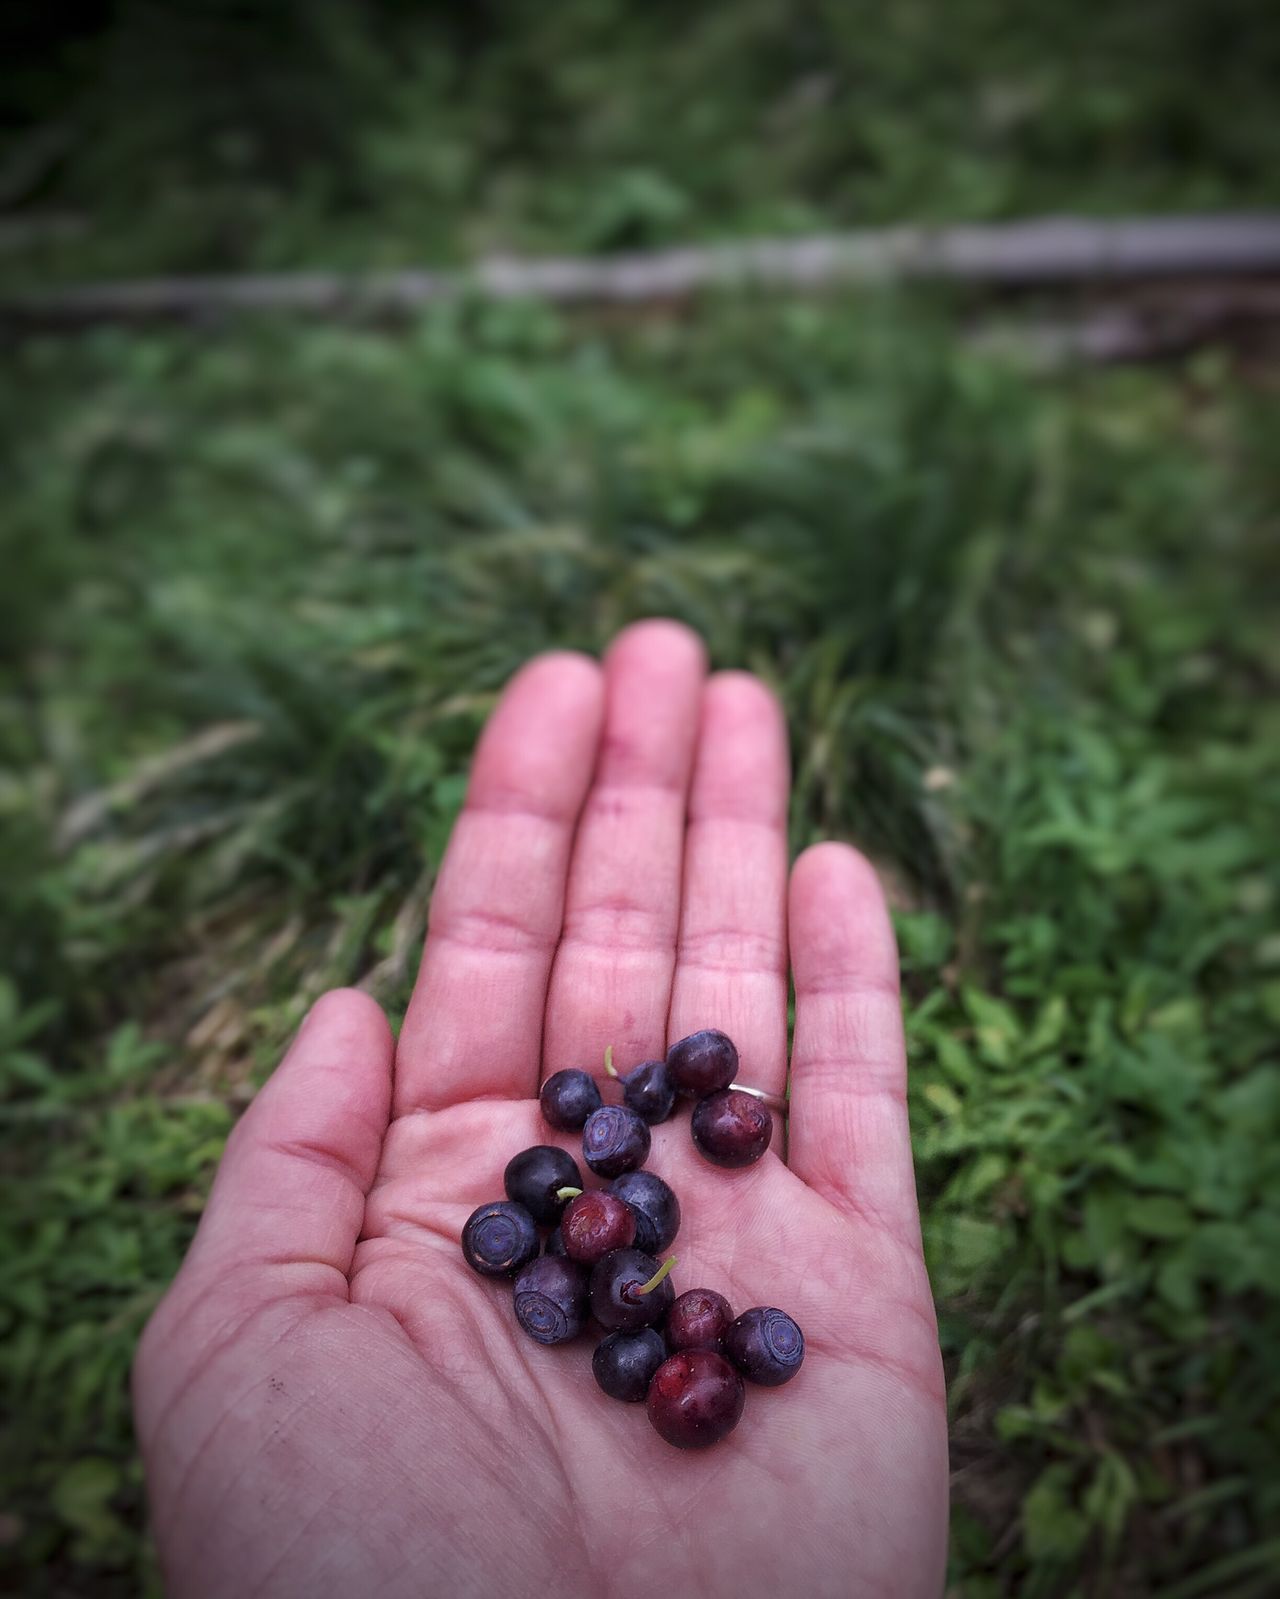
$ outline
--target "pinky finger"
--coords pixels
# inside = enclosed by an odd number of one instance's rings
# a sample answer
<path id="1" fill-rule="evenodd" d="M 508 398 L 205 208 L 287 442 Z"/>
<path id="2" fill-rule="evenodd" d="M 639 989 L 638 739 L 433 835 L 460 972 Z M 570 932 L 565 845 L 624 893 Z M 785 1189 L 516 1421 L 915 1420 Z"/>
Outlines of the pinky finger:
<path id="1" fill-rule="evenodd" d="M 865 858 L 846 845 L 824 842 L 805 851 L 793 868 L 789 899 L 791 958 L 795 976 L 796 1016 L 791 1082 L 789 1163 L 802 1179 L 842 1209 L 883 1227 L 900 1241 L 918 1248 L 919 1226 L 906 1103 L 906 1059 L 899 992 L 897 943 L 876 874 Z"/>

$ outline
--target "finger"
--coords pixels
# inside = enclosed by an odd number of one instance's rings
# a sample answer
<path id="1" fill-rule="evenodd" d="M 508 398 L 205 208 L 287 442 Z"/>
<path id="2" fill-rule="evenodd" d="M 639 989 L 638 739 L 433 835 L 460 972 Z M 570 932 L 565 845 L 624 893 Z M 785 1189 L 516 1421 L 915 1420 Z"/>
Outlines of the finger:
<path id="1" fill-rule="evenodd" d="M 845 1209 L 888 1228 L 903 1241 L 918 1241 L 918 1219 L 906 1102 L 906 1058 L 899 994 L 896 940 L 874 868 L 853 848 L 826 842 L 808 849 L 794 865 L 790 890 L 790 945 L 796 992 L 796 1017 L 791 1080 L 790 1165 L 806 1182 Z"/>
<path id="2" fill-rule="evenodd" d="M 473 764 L 466 804 L 455 826 L 434 891 L 424 955 L 396 1054 L 395 1114 L 486 1095 L 523 1096 L 537 1093 L 543 1016 L 551 965 L 562 924 L 566 880 L 574 831 L 595 761 L 604 705 L 599 666 L 584 657 L 560 652 L 528 664 L 507 687 L 481 738 Z"/>
<path id="3" fill-rule="evenodd" d="M 786 895 L 787 887 L 786 819 L 789 767 L 785 722 L 776 700 L 760 681 L 745 673 L 728 672 L 711 677 L 704 692 L 697 760 L 691 789 L 684 859 L 683 902 L 668 1032 L 670 1042 L 704 1027 L 718 1027 L 732 1037 L 740 1052 L 739 1080 L 772 1093 L 781 1093 L 786 1081 L 787 1003 Z"/>
<path id="4" fill-rule="evenodd" d="M 686 796 L 692 767 L 705 662 L 702 642 L 685 627 L 666 621 L 646 621 L 620 633 L 605 659 L 606 715 L 596 778 L 584 807 L 569 876 L 562 940 L 552 973 L 544 1040 L 544 1073 L 568 1066 L 593 1067 L 611 1043 L 621 1068 L 662 1052 L 677 933 Z"/>
<path id="5" fill-rule="evenodd" d="M 250 1105 L 229 1140 L 192 1252 L 191 1267 L 219 1275 L 248 1268 L 255 1287 L 265 1296 L 304 1293 L 347 1295 L 347 1274 L 363 1222 L 366 1196 L 374 1180 L 389 1119 L 394 1041 L 381 1007 L 364 992 L 347 989 L 328 992 L 315 1003 L 279 1067 Z"/>

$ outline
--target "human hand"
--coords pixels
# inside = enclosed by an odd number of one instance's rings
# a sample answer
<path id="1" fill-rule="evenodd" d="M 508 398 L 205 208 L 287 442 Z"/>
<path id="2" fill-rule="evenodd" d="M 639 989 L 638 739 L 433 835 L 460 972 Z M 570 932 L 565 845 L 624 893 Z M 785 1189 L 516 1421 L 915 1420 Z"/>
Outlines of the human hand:
<path id="1" fill-rule="evenodd" d="M 135 1368 L 136 1413 L 160 1558 L 171 1595 L 556 1595 L 935 1596 L 941 1588 L 946 1534 L 947 1456 L 943 1385 L 932 1303 L 921 1253 L 905 1102 L 905 1061 L 893 934 L 874 872 L 847 846 L 819 844 L 786 871 L 786 731 L 773 697 L 746 674 L 705 675 L 701 644 L 680 626 L 653 621 L 623 631 L 602 666 L 565 653 L 535 659 L 508 686 L 479 743 L 466 802 L 438 876 L 421 970 L 398 1045 L 375 1001 L 352 989 L 324 995 L 231 1138 L 190 1256 L 146 1330 Z M 748 1170 L 716 1169 L 694 1151 L 685 1114 L 654 1128 L 650 1166 L 672 1183 L 683 1205 L 675 1288 L 715 1287 L 736 1310 L 775 1303 L 795 1316 L 807 1336 L 805 1367 L 783 1391 L 749 1386 L 742 1424 L 705 1453 L 670 1449 L 635 1407 L 606 1398 L 593 1382 L 587 1343 L 544 1349 L 517 1329 L 507 1284 L 483 1282 L 463 1263 L 458 1237 L 471 1209 L 501 1194 L 506 1160 L 531 1143 L 578 1144 L 542 1123 L 535 1094 L 552 1070 L 598 1063 L 609 1043 L 622 1070 L 704 1025 L 724 1028 L 740 1047 L 742 1081 L 777 1094 L 787 1081 L 788 952 L 797 991 L 789 1134 Z"/>

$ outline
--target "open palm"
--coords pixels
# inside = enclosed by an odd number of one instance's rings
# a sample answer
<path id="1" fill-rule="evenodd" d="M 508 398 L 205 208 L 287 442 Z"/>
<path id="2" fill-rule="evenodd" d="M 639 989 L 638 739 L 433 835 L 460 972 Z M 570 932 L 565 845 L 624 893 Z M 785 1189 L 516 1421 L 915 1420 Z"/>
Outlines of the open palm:
<path id="1" fill-rule="evenodd" d="M 786 733 L 772 696 L 742 673 L 706 677 L 700 643 L 682 627 L 651 621 L 621 633 L 601 667 L 573 654 L 540 657 L 513 679 L 480 741 L 466 804 L 440 872 L 421 971 L 398 1046 L 376 1004 L 356 990 L 330 993 L 312 1009 L 286 1059 L 233 1133 L 196 1243 L 143 1339 L 134 1377 L 156 1540 L 172 1595 L 643 1595 L 936 1595 L 941 1583 L 946 1522 L 946 1446 L 940 1359 L 919 1237 L 905 1109 L 905 1067 L 892 932 L 872 870 L 846 846 L 816 845 L 786 874 Z M 589 1346 L 536 1346 L 515 1327 L 508 1285 L 480 1280 L 463 1264 L 457 1240 L 472 1208 L 501 1194 L 505 1162 L 528 1144 L 554 1141 L 534 1098 L 542 1077 L 568 1064 L 597 1069 L 608 1043 L 623 1070 L 701 1026 L 723 1027 L 740 1046 L 742 1081 L 776 1093 L 786 1084 L 788 966 L 797 1001 L 788 1134 L 753 1168 L 724 1172 L 696 1155 L 684 1114 L 655 1129 L 650 1162 L 682 1200 L 675 1288 L 715 1287 L 736 1309 L 777 1303 L 801 1322 L 809 1348 L 802 1373 L 781 1391 L 749 1387 L 742 1425 L 709 1452 L 676 1452 L 650 1429 L 642 1408 L 607 1399 L 591 1381 Z"/>

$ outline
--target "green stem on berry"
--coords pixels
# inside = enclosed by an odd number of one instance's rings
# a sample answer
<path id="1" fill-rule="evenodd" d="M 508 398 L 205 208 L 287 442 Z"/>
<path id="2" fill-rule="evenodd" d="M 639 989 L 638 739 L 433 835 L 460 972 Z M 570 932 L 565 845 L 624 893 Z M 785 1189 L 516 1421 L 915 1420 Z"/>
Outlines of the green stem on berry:
<path id="1" fill-rule="evenodd" d="M 677 1257 L 670 1255 L 654 1275 L 643 1285 L 633 1290 L 637 1296 L 647 1294 L 655 1289 L 670 1273 L 677 1263 Z"/>
<path id="2" fill-rule="evenodd" d="M 618 1074 L 613 1065 L 613 1048 L 611 1044 L 606 1047 L 604 1057 L 604 1068 L 607 1075 L 612 1078 L 618 1078 Z"/>
<path id="3" fill-rule="evenodd" d="M 580 1188 L 575 1186 L 565 1186 L 560 1188 L 556 1192 L 556 1198 L 563 1201 L 568 1201 L 580 1195 L 584 1191 Z"/>

